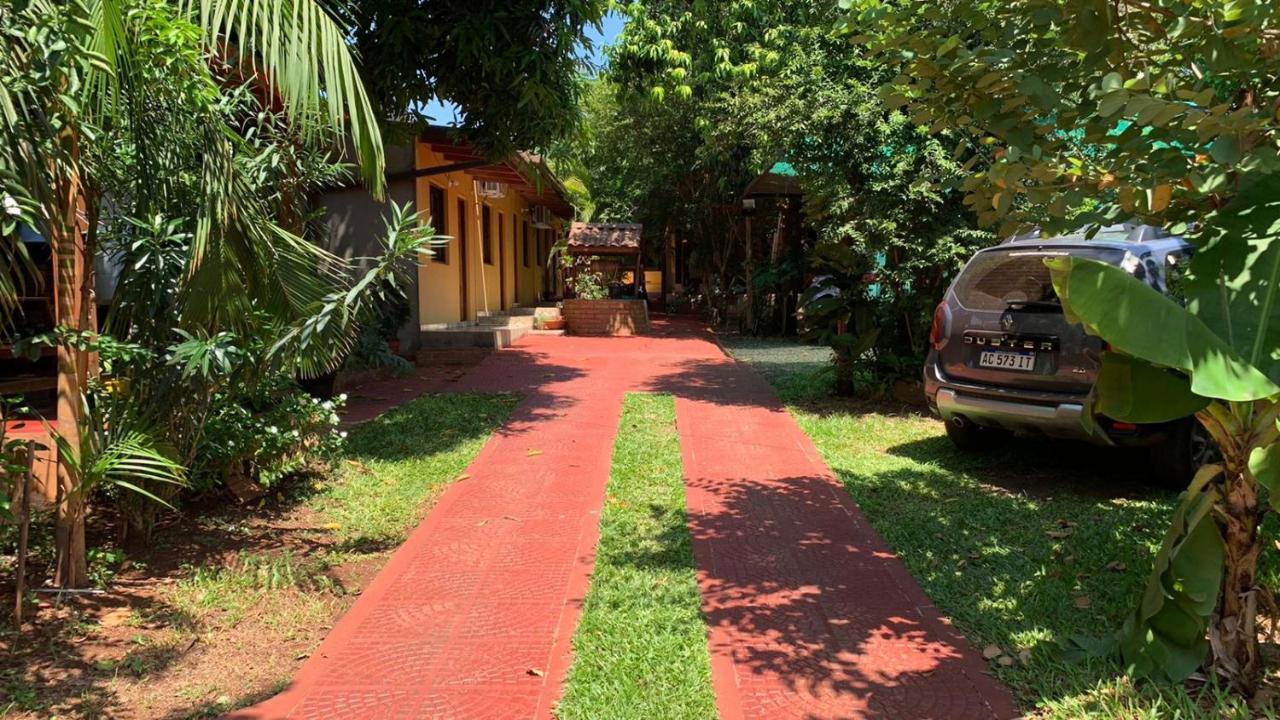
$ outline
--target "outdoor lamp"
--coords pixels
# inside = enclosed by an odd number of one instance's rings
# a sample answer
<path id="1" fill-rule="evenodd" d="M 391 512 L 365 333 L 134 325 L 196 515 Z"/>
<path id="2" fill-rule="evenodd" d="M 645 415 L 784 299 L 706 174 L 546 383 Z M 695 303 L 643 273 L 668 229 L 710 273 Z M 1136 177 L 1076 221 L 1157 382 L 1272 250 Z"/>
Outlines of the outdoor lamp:
<path id="1" fill-rule="evenodd" d="M 742 215 L 749 216 L 755 213 L 756 207 L 756 200 L 753 198 L 744 198 L 742 202 Z"/>

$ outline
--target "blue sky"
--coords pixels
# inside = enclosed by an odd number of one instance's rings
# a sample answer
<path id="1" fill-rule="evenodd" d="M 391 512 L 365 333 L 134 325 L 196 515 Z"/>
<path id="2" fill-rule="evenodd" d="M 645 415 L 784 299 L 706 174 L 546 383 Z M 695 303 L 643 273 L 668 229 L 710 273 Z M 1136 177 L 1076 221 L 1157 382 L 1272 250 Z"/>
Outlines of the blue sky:
<path id="1" fill-rule="evenodd" d="M 604 62 L 604 48 L 613 43 L 621 32 L 625 22 L 624 16 L 614 13 L 610 13 L 605 17 L 600 30 L 589 28 L 587 33 L 592 42 L 593 46 L 589 59 L 594 66 L 601 66 Z M 455 123 L 456 107 L 451 103 L 436 100 L 426 104 L 425 110 L 435 124 L 447 125 Z"/>

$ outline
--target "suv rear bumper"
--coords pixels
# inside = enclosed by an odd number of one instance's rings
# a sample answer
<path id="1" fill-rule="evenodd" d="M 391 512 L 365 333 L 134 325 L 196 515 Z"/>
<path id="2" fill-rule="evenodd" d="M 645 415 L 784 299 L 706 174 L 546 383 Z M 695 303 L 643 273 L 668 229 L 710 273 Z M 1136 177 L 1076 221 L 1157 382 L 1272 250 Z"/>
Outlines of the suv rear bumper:
<path id="1" fill-rule="evenodd" d="M 967 384 L 946 378 L 934 362 L 928 362 L 924 372 L 925 391 L 931 408 L 947 422 L 969 422 L 982 426 L 1002 428 L 1013 431 L 1038 433 L 1054 437 L 1086 441 L 1101 445 L 1114 445 L 1113 441 L 1093 420 L 1092 404 L 1088 395 L 1030 392 Z"/>

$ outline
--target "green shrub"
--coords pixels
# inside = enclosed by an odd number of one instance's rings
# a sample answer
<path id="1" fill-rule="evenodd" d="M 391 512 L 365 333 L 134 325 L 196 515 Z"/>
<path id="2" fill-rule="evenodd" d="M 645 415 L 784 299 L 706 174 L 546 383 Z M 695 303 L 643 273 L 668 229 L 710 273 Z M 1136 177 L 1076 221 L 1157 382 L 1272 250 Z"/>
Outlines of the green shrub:
<path id="1" fill-rule="evenodd" d="M 341 451 L 346 433 L 338 431 L 338 411 L 346 401 L 345 394 L 331 400 L 319 400 L 304 393 L 289 379 L 280 377 L 250 396 L 219 394 L 204 429 L 192 474 L 193 485 L 197 490 L 210 491 L 222 485 L 234 473 L 268 487 L 278 484 L 283 478 L 327 466 Z"/>

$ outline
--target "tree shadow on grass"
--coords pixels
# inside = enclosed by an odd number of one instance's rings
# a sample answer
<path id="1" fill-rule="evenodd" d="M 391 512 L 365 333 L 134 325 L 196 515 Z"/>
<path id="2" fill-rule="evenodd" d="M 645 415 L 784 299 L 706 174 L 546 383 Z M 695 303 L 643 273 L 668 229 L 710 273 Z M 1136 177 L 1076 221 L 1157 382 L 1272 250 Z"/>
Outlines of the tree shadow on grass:
<path id="1" fill-rule="evenodd" d="M 1029 649 L 1031 656 L 997 672 L 1028 703 L 1076 696 L 1122 673 L 1116 664 L 1101 659 L 1073 665 L 1063 661 L 1056 642 L 1078 635 L 1101 637 L 1117 629 L 1139 598 L 1150 567 L 1153 548 L 1161 540 L 1176 494 L 1151 485 L 1138 455 L 1028 437 L 980 456 L 961 453 L 941 434 L 892 445 L 878 461 L 852 453 L 827 456 L 834 471 L 878 531 L 897 552 L 929 596 L 969 637 L 1012 653 Z"/>
<path id="2" fill-rule="evenodd" d="M 713 652 L 732 657 L 739 670 L 738 682 L 744 705 L 749 706 L 793 696 L 782 705 L 812 711 L 814 716 L 853 716 L 903 719 L 1012 717 L 1012 709 L 984 675 L 986 668 L 961 637 L 943 621 L 892 554 L 828 477 L 796 476 L 762 480 L 743 478 L 689 479 L 690 496 L 698 498 L 689 519 Z"/>

